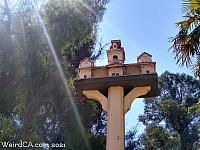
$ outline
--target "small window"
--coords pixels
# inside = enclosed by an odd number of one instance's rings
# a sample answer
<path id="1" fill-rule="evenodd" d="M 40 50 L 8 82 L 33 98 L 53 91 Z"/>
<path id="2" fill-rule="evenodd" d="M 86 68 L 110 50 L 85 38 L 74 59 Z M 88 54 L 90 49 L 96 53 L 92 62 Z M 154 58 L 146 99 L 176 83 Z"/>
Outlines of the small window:
<path id="1" fill-rule="evenodd" d="M 87 78 L 87 75 L 84 75 L 84 78 Z"/>
<path id="2" fill-rule="evenodd" d="M 113 60 L 118 60 L 118 56 L 114 55 L 113 58 Z"/>
<path id="3" fill-rule="evenodd" d="M 112 73 L 112 76 L 119 76 L 119 73 Z"/>
<path id="4" fill-rule="evenodd" d="M 146 72 L 148 75 L 150 73 L 148 69 Z"/>

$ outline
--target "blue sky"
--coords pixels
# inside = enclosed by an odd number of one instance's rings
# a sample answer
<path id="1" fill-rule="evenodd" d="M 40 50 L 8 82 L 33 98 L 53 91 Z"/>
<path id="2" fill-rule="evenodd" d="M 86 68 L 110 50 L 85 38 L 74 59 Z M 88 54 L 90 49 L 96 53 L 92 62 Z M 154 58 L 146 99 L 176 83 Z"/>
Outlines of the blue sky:
<path id="1" fill-rule="evenodd" d="M 169 42 L 169 38 L 177 34 L 178 29 L 175 24 L 177 22 L 182 20 L 181 4 L 181 0 L 155 0 L 151 1 L 145 0 L 111 0 L 107 7 L 107 11 L 104 16 L 104 19 L 99 28 L 99 35 L 103 40 L 104 43 L 108 43 L 113 39 L 121 39 L 123 47 L 125 48 L 126 56 L 126 63 L 132 63 L 136 62 L 136 58 L 144 51 L 149 53 L 153 55 L 153 60 L 157 62 L 157 72 L 159 75 L 166 70 L 176 73 L 177 72 L 190 74 L 192 75 L 191 71 L 185 67 L 179 67 L 174 60 L 174 57 L 169 49 L 171 47 L 171 43 Z M 142 99 L 138 99 L 133 102 L 131 110 L 126 114 L 126 130 L 129 130 L 135 126 L 138 122 L 138 114 L 142 114 L 144 105 Z M 98 62 L 97 60 L 97 65 L 106 65 L 108 61 L 105 54 Z M 138 127 L 141 133 L 143 128 L 141 122 Z"/>

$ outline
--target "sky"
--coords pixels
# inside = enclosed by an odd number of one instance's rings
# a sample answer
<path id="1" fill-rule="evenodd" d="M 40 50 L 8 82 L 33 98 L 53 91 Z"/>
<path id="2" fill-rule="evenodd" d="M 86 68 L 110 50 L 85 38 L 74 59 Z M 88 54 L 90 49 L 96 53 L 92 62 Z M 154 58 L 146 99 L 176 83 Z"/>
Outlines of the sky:
<path id="1" fill-rule="evenodd" d="M 181 10 L 181 0 L 155 0 L 151 1 L 145 0 L 111 0 L 107 6 L 107 10 L 105 14 L 102 22 L 99 27 L 99 38 L 102 38 L 104 43 L 109 43 L 113 39 L 120 39 L 125 50 L 126 55 L 126 59 L 125 63 L 132 63 L 136 62 L 136 58 L 143 52 L 147 52 L 151 54 L 154 61 L 156 61 L 156 67 L 158 75 L 162 74 L 163 72 L 167 70 L 174 73 L 186 73 L 192 75 L 191 70 L 185 67 L 181 67 L 176 64 L 172 50 L 168 49 L 173 45 L 169 41 L 169 39 L 177 34 L 178 30 L 175 23 L 180 21 L 184 19 Z M 133 103 L 130 111 L 126 115 L 125 121 L 125 125 L 126 131 L 133 129 L 137 125 L 138 121 L 138 115 L 143 113 L 144 104 L 142 99 L 136 99 Z M 106 65 L 107 61 L 106 54 L 101 59 L 97 61 L 97 65 Z M 140 122 L 138 125 L 138 133 L 142 132 L 144 128 Z"/>

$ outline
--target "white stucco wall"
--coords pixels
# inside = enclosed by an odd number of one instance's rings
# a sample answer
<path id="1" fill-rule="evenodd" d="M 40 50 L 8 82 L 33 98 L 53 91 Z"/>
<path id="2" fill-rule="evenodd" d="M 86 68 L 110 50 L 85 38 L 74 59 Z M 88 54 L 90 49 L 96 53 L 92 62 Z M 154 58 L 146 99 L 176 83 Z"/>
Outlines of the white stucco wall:
<path id="1" fill-rule="evenodd" d="M 154 64 L 144 64 L 142 65 L 141 63 L 141 68 L 142 74 L 146 74 L 151 73 L 149 74 L 153 73 L 157 73 L 156 72 Z"/>
<path id="2" fill-rule="evenodd" d="M 91 73 L 91 69 L 87 68 L 89 69 L 83 69 L 79 70 L 79 78 L 91 78 L 92 77 Z"/>
<path id="3" fill-rule="evenodd" d="M 123 68 L 121 67 L 115 67 L 113 68 L 109 68 L 108 73 L 109 76 L 114 76 L 111 74 L 115 73 L 115 76 L 117 72 L 119 75 L 123 75 Z"/>

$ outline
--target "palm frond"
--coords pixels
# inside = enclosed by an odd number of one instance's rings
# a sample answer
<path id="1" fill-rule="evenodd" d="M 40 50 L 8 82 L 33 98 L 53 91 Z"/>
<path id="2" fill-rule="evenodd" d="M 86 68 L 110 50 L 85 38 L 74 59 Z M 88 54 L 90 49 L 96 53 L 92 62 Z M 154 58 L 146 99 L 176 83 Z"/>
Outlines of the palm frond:
<path id="1" fill-rule="evenodd" d="M 199 8 L 200 10 L 200 0 L 183 0 L 182 7 L 182 13 L 186 13 L 198 10 Z"/>
<path id="2" fill-rule="evenodd" d="M 181 10 L 183 14 L 186 13 L 190 12 L 191 10 L 191 3 L 189 1 L 191 0 L 183 0 L 184 2 L 183 1 Z"/>
<path id="3" fill-rule="evenodd" d="M 189 34 L 190 40 L 188 43 L 190 47 L 188 48 L 190 48 L 191 56 L 195 56 L 193 55 L 197 54 L 195 55 L 199 54 L 200 49 L 199 44 L 200 40 L 199 42 L 200 38 L 200 25 L 198 26 Z"/>
<path id="4" fill-rule="evenodd" d="M 200 26 L 199 26 L 193 30 L 190 34 L 187 34 L 188 32 L 184 30 L 181 30 L 177 36 L 172 40 L 173 44 L 173 53 L 175 53 L 175 59 L 176 59 L 178 64 L 183 65 L 185 65 L 189 67 L 192 63 L 191 58 L 192 57 L 197 54 L 199 53 L 200 49 L 199 45 L 200 33 Z"/>
<path id="5" fill-rule="evenodd" d="M 195 65 L 194 64 L 192 70 L 193 68 L 193 72 L 195 76 L 200 78 L 200 55 L 197 56 L 197 61 Z"/>
<path id="6" fill-rule="evenodd" d="M 173 39 L 173 53 L 175 53 L 175 59 L 177 60 L 177 64 L 189 66 L 191 64 L 191 60 L 189 52 L 188 44 L 184 44 L 186 43 L 184 42 L 186 37 L 183 35 L 179 35 Z"/>
<path id="7" fill-rule="evenodd" d="M 183 0 L 182 6 L 183 13 L 185 13 L 185 17 L 186 19 L 175 24 L 179 27 L 179 32 L 171 41 L 173 44 L 171 48 L 173 48 L 173 52 L 175 55 L 175 59 L 178 65 L 187 65 L 185 66 L 190 67 L 192 66 L 193 71 L 196 76 L 200 76 L 200 0 Z M 197 56 L 197 62 L 193 63 L 192 58 L 196 58 Z"/>

